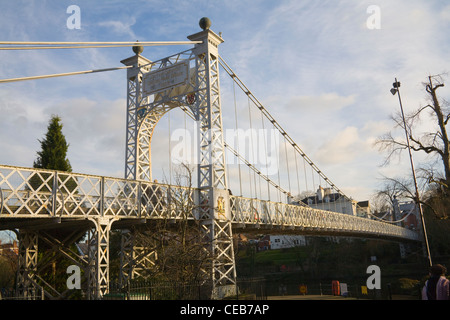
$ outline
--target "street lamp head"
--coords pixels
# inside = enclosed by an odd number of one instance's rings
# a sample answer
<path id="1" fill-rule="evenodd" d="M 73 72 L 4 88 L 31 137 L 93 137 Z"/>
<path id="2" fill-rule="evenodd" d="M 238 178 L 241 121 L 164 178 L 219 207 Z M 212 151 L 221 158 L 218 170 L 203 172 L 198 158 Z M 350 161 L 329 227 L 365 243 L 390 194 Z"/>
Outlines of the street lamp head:
<path id="1" fill-rule="evenodd" d="M 393 88 L 389 91 L 393 94 L 391 95 L 395 95 L 397 93 L 397 89 Z"/>
<path id="2" fill-rule="evenodd" d="M 397 81 L 393 83 L 393 87 L 395 88 L 399 88 L 400 86 L 400 82 Z"/>

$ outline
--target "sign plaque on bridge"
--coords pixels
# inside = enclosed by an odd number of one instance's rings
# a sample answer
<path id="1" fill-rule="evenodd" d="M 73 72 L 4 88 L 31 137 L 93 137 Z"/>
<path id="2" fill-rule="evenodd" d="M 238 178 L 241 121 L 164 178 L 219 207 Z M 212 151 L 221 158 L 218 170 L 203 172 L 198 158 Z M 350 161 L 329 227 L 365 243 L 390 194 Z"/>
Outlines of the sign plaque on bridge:
<path id="1" fill-rule="evenodd" d="M 186 84 L 188 80 L 189 70 L 189 66 L 187 62 L 180 62 L 158 70 L 147 73 L 144 76 L 144 94 L 149 95 L 162 91 L 182 85 Z"/>
<path id="2" fill-rule="evenodd" d="M 216 189 L 214 191 L 214 214 L 215 218 L 220 220 L 227 221 L 231 220 L 231 212 L 229 195 L 228 190 Z"/>

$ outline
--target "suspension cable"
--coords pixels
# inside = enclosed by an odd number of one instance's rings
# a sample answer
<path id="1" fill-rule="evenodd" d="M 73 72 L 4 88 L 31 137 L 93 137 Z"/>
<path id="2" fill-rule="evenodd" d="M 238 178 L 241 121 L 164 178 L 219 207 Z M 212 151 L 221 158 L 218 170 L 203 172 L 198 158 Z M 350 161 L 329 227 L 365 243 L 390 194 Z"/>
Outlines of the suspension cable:
<path id="1" fill-rule="evenodd" d="M 22 81 L 33 80 L 50 78 L 77 75 L 95 73 L 111 71 L 112 71 L 131 68 L 134 66 L 123 66 L 125 67 L 120 67 L 101 69 L 90 70 L 74 72 L 64 73 L 45 75 L 16 78 L 6 79 L 0 79 L 0 83 L 6 83 Z"/>
<path id="2" fill-rule="evenodd" d="M 300 185 L 300 181 L 298 165 L 297 154 L 298 153 L 294 152 L 295 164 L 296 170 L 297 182 L 298 194 L 300 195 L 301 190 Z"/>
<path id="3" fill-rule="evenodd" d="M 171 138 L 171 113 L 169 110 L 168 115 L 168 135 L 169 143 L 168 141 L 169 151 L 169 184 L 172 185 L 172 157 Z"/>
<path id="4" fill-rule="evenodd" d="M 350 201 L 353 200 L 343 192 L 322 172 L 319 169 L 315 164 L 295 142 L 287 133 L 268 111 L 251 92 L 239 78 L 236 74 L 223 59 L 220 55 L 219 57 L 219 62 L 224 69 L 255 104 L 256 106 L 266 117 L 279 131 L 285 138 L 294 148 L 306 161 L 311 167 L 315 171 L 331 186 L 339 193 L 341 194 Z"/>
<path id="5" fill-rule="evenodd" d="M 231 151 L 234 155 L 235 156 L 245 164 L 246 164 L 248 168 L 252 170 L 257 174 L 259 175 L 270 184 L 276 188 L 279 192 L 283 193 L 288 196 L 288 197 L 293 198 L 293 197 L 289 192 L 285 190 L 278 184 L 273 181 L 267 176 L 265 175 L 247 160 L 237 151 L 230 146 L 225 142 L 224 143 L 224 147 L 225 147 Z M 194 120 L 196 119 L 192 113 L 187 113 L 190 118 Z M 240 186 L 241 196 L 243 196 L 242 191 L 242 183 L 240 178 Z M 306 205 L 300 202 L 300 205 L 306 206 Z M 236 118 L 236 127 L 237 125 L 237 116 Z M 250 188 L 252 188 L 251 183 L 250 184 Z M 251 176 L 250 178 L 250 183 L 251 181 Z M 239 165 L 240 167 L 240 163 L 239 161 Z M 239 143 L 238 146 L 239 148 Z M 252 190 L 251 193 L 252 195 Z"/>
<path id="6" fill-rule="evenodd" d="M 304 176 L 305 176 L 306 191 L 308 191 L 309 190 L 308 185 L 308 179 L 306 169 L 306 161 L 303 157 Z"/>
<path id="7" fill-rule="evenodd" d="M 250 156 L 254 164 L 255 162 L 256 164 L 256 160 L 254 152 L 254 147 L 255 145 L 253 140 L 254 136 L 253 131 L 252 120 L 250 104 L 250 99 L 248 99 L 248 110 L 249 114 L 250 130 L 250 136 L 251 144 L 250 142 L 251 154 L 248 156 Z M 253 175 L 254 180 L 255 192 L 255 198 L 258 198 L 257 193 L 256 177 L 257 176 Z"/>
<path id="8" fill-rule="evenodd" d="M 293 195 L 288 191 L 283 189 L 280 185 L 280 183 L 277 184 L 265 175 L 252 164 L 242 156 L 239 152 L 235 150 L 224 141 L 224 146 L 228 149 L 239 159 L 248 166 L 249 170 L 251 169 L 269 184 L 276 188 L 280 192 L 277 194 L 284 193 L 288 198 L 294 199 Z M 388 221 L 374 215 L 369 212 L 369 215 L 373 216 L 374 218 L 383 222 L 390 223 L 397 223 L 403 221 L 412 213 L 412 209 L 407 215 L 400 220 L 394 221 Z M 308 188 L 308 181 L 306 171 L 306 162 L 307 162 L 305 158 L 303 158 L 305 179 L 306 185 L 306 191 Z M 186 111 L 190 110 L 187 108 L 182 108 L 188 116 L 194 120 L 195 120 L 194 115 Z M 235 106 L 235 117 L 236 129 L 238 125 L 236 103 Z M 309 206 L 301 201 L 297 201 L 300 206 L 309 207 Z M 241 197 L 242 195 L 242 182 L 240 178 L 240 185 Z M 250 186 L 251 184 L 251 176 L 250 178 Z M 278 174 L 278 180 L 279 178 L 279 172 Z M 313 189 L 314 187 L 314 181 L 313 183 Z M 313 168 L 311 168 L 313 173 Z M 336 205 L 336 201 L 334 204 Z M 336 207 L 335 210 L 337 212 Z M 341 195 L 345 196 L 344 194 Z"/>
<path id="9" fill-rule="evenodd" d="M 237 134 L 238 135 L 237 138 L 238 143 L 237 144 L 237 151 L 239 154 L 239 148 L 240 150 L 239 143 L 240 139 L 239 138 L 238 121 L 237 112 L 236 93 L 235 88 L 235 83 L 233 80 L 233 88 L 234 102 L 235 120 L 235 131 Z M 242 164 L 238 161 L 239 178 L 240 188 L 240 196 L 242 196 L 243 195 L 242 188 L 241 166 L 241 165 Z"/>
<path id="10" fill-rule="evenodd" d="M 224 142 L 224 146 L 228 149 L 238 158 L 243 162 L 258 175 L 269 183 L 282 193 L 289 197 L 289 198 L 293 198 L 292 194 L 289 191 L 285 190 L 278 184 L 273 181 L 265 175 L 252 164 L 230 146 Z M 304 205 L 304 204 L 300 202 L 300 205 Z"/>
<path id="11" fill-rule="evenodd" d="M 288 182 L 289 190 L 291 193 L 291 187 L 290 172 L 288 156 L 287 147 L 287 143 L 284 143 L 285 147 L 285 152 L 286 162 L 287 172 Z"/>
<path id="12" fill-rule="evenodd" d="M 137 46 L 135 45 L 144 46 L 156 46 L 177 45 L 181 45 L 198 44 L 203 42 L 201 41 L 145 41 L 141 42 L 137 41 L 133 42 L 30 42 L 8 41 L 0 41 L 0 50 L 28 50 L 51 49 L 69 49 L 92 48 L 103 48 L 124 47 Z"/>
<path id="13" fill-rule="evenodd" d="M 387 213 L 381 217 L 377 217 L 377 216 L 369 212 L 369 215 L 373 217 L 376 220 L 378 220 L 386 223 L 395 224 L 399 223 L 405 220 L 408 216 L 412 214 L 414 210 L 414 208 L 412 208 L 404 217 L 398 220 L 393 221 L 385 220 L 384 219 L 385 216 L 389 214 Z"/>
<path id="14" fill-rule="evenodd" d="M 266 175 L 268 176 L 269 175 L 269 171 L 268 164 L 269 166 L 268 157 L 268 149 L 267 145 L 265 127 L 264 122 L 264 118 L 262 114 L 261 112 L 261 120 L 263 132 L 264 142 L 264 147 L 266 171 Z M 270 186 L 268 182 L 267 184 L 267 193 L 268 199 L 270 202 Z"/>

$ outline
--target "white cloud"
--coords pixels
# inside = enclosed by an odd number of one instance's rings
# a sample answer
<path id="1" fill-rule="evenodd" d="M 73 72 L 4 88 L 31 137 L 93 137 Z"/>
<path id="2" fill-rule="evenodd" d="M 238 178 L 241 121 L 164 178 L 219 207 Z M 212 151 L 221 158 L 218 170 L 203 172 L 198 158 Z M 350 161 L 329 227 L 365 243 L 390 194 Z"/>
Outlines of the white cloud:
<path id="1" fill-rule="evenodd" d="M 366 147 L 361 139 L 357 128 L 352 126 L 346 128 L 321 144 L 319 151 L 315 154 L 317 161 L 323 164 L 336 164 L 338 163 L 343 166 L 349 163 L 362 153 Z"/>
<path id="2" fill-rule="evenodd" d="M 307 111 L 312 112 L 334 112 L 353 104 L 355 101 L 355 95 L 343 96 L 333 92 L 334 93 L 325 93 L 318 96 L 295 96 L 291 98 L 287 105 L 287 109 L 294 110 L 303 112 Z"/>
<path id="3" fill-rule="evenodd" d="M 120 36 L 124 36 L 123 35 L 127 36 L 132 39 L 128 40 L 133 42 L 132 38 L 138 40 L 136 35 L 132 28 L 135 24 L 137 20 L 133 17 L 132 17 L 127 21 L 111 20 L 99 22 L 98 25 L 105 28 L 110 28 L 112 32 Z"/>
<path id="4" fill-rule="evenodd" d="M 65 134 L 67 142 L 70 144 L 68 154 L 69 159 L 75 172 L 87 172 L 93 174 L 107 174 L 108 170 L 115 172 L 119 168 L 123 168 L 125 139 L 124 135 L 125 129 L 126 99 L 112 100 L 94 100 L 81 97 L 65 101 L 64 105 L 56 104 L 49 105 L 44 111 L 48 118 L 53 114 L 60 116 L 63 124 L 63 133 Z"/>

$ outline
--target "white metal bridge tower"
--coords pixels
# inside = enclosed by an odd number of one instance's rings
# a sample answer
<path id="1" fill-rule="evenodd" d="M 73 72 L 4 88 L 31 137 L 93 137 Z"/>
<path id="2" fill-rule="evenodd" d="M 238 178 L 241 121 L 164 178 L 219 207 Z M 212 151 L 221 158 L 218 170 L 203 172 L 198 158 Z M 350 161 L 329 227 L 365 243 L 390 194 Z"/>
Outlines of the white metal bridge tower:
<path id="1" fill-rule="evenodd" d="M 219 75 L 219 61 L 218 46 L 223 42 L 222 38 L 209 29 L 210 23 L 208 18 L 202 18 L 199 23 L 203 30 L 187 37 L 196 44 L 194 48 L 160 60 L 153 62 L 141 56 L 142 47 L 137 46 L 133 48 L 135 55 L 122 61 L 126 66 L 134 66 L 127 70 L 128 83 L 125 179 L 152 181 L 151 166 L 151 142 L 153 133 L 158 122 L 165 114 L 174 108 L 181 108 L 197 121 L 198 133 L 198 162 L 197 174 L 198 188 L 195 216 L 205 234 L 212 260 L 212 266 L 208 272 L 212 283 L 213 296 L 221 296 L 224 290 L 235 290 L 236 276 L 232 237 L 231 217 L 227 187 L 224 139 L 222 121 Z M 137 263 L 132 257 L 136 256 L 135 250 L 139 250 L 139 244 L 135 244 L 133 233 L 126 232 L 123 243 L 129 245 L 123 247 L 124 261 L 122 268 L 122 280 L 130 279 L 143 268 L 151 266 L 151 252 L 145 255 L 147 260 Z"/>

